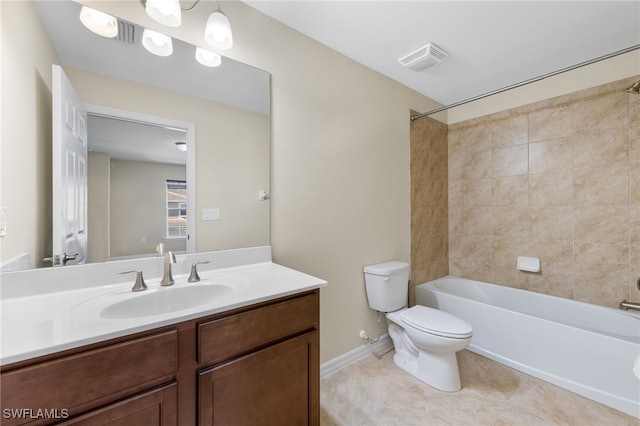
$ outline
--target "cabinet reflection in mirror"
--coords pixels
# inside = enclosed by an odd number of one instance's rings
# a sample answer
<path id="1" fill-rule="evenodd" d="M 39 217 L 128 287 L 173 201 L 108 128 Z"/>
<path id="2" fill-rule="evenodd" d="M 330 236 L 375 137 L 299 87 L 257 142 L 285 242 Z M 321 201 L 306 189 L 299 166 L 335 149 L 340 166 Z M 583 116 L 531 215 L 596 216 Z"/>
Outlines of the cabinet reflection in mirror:
<path id="1" fill-rule="evenodd" d="M 139 44 L 144 28 L 122 21 L 118 24 L 127 28 L 127 39 L 99 37 L 85 28 L 79 20 L 81 5 L 68 1 L 0 2 L 3 33 L 2 46 L 2 100 L 3 110 L 2 142 L 2 216 L 4 236 L 0 237 L 0 270 L 4 271 L 52 265 L 43 259 L 67 254 L 66 266 L 85 261 L 91 262 L 154 255 L 155 246 L 162 241 L 177 253 L 269 245 L 269 201 L 259 197 L 260 190 L 269 193 L 270 147 L 270 76 L 266 72 L 224 57 L 219 67 L 205 67 L 195 60 L 195 46 L 173 39 L 173 55 L 166 57 L 153 56 Z M 54 218 L 61 214 L 54 211 L 52 146 L 56 125 L 67 126 L 80 142 L 86 125 L 87 191 L 67 189 L 63 204 L 86 209 L 86 221 L 64 213 L 64 220 Z M 73 107 L 54 113 L 52 65 L 60 65 L 88 114 L 85 122 Z M 85 256 L 76 256 L 76 248 L 55 250 L 54 237 L 58 232 L 64 238 L 68 231 L 55 231 L 60 221 L 87 237 Z M 179 150 L 176 141 L 186 143 L 186 152 Z M 53 123 L 55 114 L 62 117 L 61 124 Z M 216 216 L 202 215 L 215 210 Z"/>

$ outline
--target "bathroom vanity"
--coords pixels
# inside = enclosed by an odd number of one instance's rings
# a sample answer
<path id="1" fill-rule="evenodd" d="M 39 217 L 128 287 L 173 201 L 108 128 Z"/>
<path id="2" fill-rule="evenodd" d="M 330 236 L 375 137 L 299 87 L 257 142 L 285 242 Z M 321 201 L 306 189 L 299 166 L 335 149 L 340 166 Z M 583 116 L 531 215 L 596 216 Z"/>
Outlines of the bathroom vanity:
<path id="1" fill-rule="evenodd" d="M 2 425 L 40 424 L 193 425 L 319 424 L 319 288 L 327 282 L 269 262 L 203 271 L 201 283 L 187 284 L 183 276 L 177 276 L 175 288 L 156 288 L 153 281 L 148 281 L 150 291 L 172 291 L 190 285 L 203 287 L 232 278 L 246 280 L 245 286 L 193 308 L 175 310 L 175 304 L 167 312 L 139 317 L 124 310 L 121 317 L 98 318 L 114 306 L 114 298 L 157 297 L 152 294 L 128 296 L 131 283 L 100 286 L 73 297 L 67 292 L 47 295 L 47 300 L 56 303 L 59 296 L 73 301 L 59 308 L 58 327 L 39 321 L 30 327 L 46 326 L 48 331 L 25 337 L 41 341 L 26 344 L 21 348 L 9 322 L 29 334 L 15 305 L 23 303 L 28 297 L 3 300 L 3 359 L 1 383 Z M 81 307 L 88 303 L 91 308 L 91 314 Z M 36 356 L 30 356 L 39 352 L 51 352 Z"/>

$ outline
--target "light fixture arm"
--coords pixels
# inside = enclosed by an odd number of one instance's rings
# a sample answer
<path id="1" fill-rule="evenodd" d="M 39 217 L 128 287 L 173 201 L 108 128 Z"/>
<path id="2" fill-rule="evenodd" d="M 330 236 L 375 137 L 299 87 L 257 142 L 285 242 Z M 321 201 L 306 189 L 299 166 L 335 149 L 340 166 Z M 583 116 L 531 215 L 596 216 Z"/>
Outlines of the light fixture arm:
<path id="1" fill-rule="evenodd" d="M 186 8 L 180 7 L 181 10 L 187 12 L 191 11 L 199 4 L 201 0 L 195 0 L 195 1 L 191 6 Z M 213 12 L 218 11 L 222 13 L 223 13 L 220 5 L 218 1 L 216 0 L 211 0 L 215 3 L 216 7 L 217 8 Z M 146 6 L 146 1 L 148 0 L 140 0 L 140 1 L 145 8 Z"/>

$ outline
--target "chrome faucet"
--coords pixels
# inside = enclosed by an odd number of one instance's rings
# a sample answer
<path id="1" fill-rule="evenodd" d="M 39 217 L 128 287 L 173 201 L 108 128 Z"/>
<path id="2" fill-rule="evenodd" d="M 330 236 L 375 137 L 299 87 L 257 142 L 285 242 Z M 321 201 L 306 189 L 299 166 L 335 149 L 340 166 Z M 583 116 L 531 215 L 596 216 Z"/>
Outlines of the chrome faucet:
<path id="1" fill-rule="evenodd" d="M 117 272 L 120 274 L 136 273 L 136 279 L 134 285 L 131 290 L 131 291 L 136 292 L 143 291 L 147 289 L 147 286 L 144 280 L 142 271 L 140 270 L 125 270 Z"/>
<path id="2" fill-rule="evenodd" d="M 627 302 L 626 300 L 622 300 L 624 301 L 620 302 L 619 308 L 625 310 L 630 310 L 628 309 L 636 310 L 640 311 L 640 303 Z"/>
<path id="3" fill-rule="evenodd" d="M 167 251 L 163 243 L 159 243 L 156 248 L 159 255 L 164 256 L 164 268 L 163 277 L 160 283 L 161 286 L 172 286 L 175 282 L 172 275 L 172 264 L 176 262 L 176 257 L 171 251 Z"/>
<path id="4" fill-rule="evenodd" d="M 200 281 L 200 277 L 197 270 L 197 265 L 202 264 L 206 264 L 211 263 L 208 261 L 202 261 L 198 262 L 192 263 L 190 276 L 189 276 L 187 281 L 190 283 L 198 282 Z"/>

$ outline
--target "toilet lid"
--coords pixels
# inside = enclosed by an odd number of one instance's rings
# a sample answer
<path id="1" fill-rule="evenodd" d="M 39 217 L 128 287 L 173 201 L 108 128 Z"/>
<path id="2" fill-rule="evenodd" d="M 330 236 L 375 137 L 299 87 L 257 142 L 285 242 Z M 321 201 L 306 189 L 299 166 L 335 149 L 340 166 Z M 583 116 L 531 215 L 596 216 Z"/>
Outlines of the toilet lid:
<path id="1" fill-rule="evenodd" d="M 414 307 L 401 311 L 400 315 L 407 324 L 417 329 L 433 334 L 440 335 L 445 337 L 460 338 L 470 337 L 472 334 L 472 328 L 469 323 L 446 312 L 419 305 L 414 306 Z"/>

